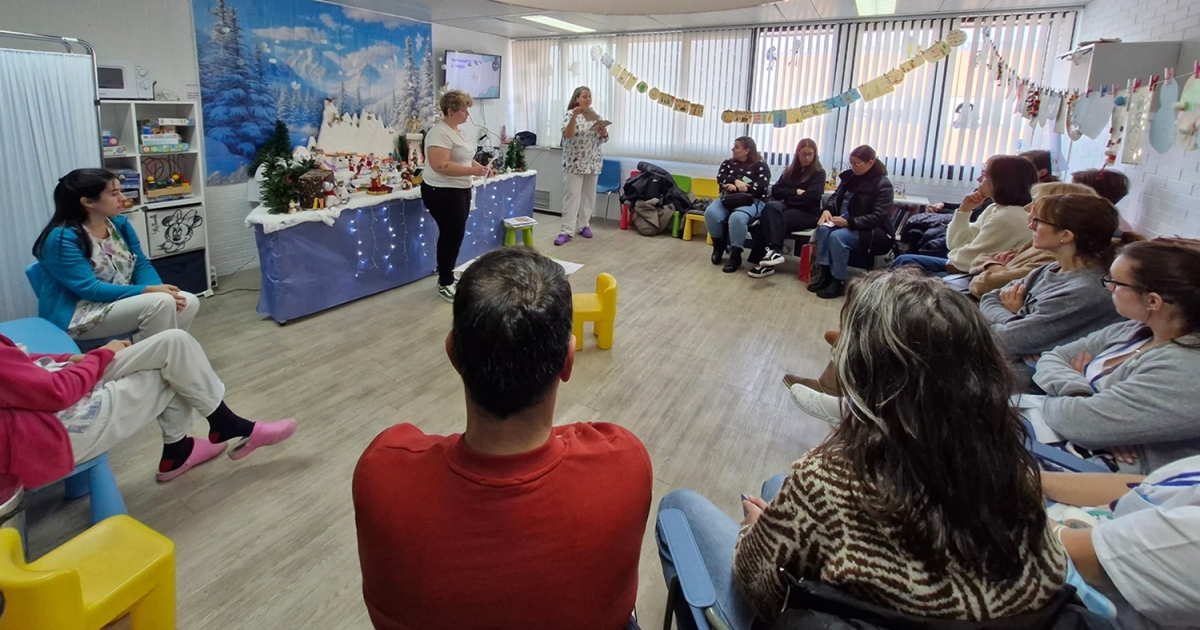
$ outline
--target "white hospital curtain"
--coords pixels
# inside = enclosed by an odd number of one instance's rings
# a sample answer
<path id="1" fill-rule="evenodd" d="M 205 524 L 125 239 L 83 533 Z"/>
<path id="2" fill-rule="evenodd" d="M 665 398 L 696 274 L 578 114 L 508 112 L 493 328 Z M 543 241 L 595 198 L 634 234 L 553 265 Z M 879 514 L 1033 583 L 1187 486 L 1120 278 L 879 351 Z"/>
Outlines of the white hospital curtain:
<path id="1" fill-rule="evenodd" d="M 32 243 L 53 213 L 53 190 L 59 178 L 75 168 L 100 167 L 99 132 L 94 101 L 94 73 L 90 55 L 0 49 L 0 132 L 0 189 L 6 192 L 7 199 L 0 211 L 0 321 L 36 315 L 37 301 L 24 275 L 24 268 L 34 260 L 31 253 Z"/>

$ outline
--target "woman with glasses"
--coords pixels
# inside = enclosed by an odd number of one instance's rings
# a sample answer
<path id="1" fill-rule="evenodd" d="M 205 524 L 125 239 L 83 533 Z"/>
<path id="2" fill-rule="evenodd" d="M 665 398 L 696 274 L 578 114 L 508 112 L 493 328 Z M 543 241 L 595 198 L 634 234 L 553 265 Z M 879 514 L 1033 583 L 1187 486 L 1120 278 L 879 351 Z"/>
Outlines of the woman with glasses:
<path id="1" fill-rule="evenodd" d="M 966 196 L 949 224 L 947 231 L 948 258 L 908 254 L 900 256 L 893 263 L 892 268 L 913 265 L 932 275 L 942 276 L 969 270 L 974 259 L 981 254 L 1015 249 L 1028 241 L 1027 217 L 1024 208 L 1031 200 L 1031 187 L 1038 182 L 1038 171 L 1029 160 L 1017 156 L 997 155 L 988 159 L 978 181 L 979 185 L 976 191 Z M 989 197 L 994 202 L 983 211 L 975 221 L 970 221 L 971 214 Z"/>
<path id="2" fill-rule="evenodd" d="M 763 278 L 773 274 L 773 267 L 785 261 L 781 251 L 784 238 L 791 232 L 816 228 L 821 213 L 820 209 L 826 174 L 820 162 L 816 142 L 810 138 L 804 138 L 798 144 L 792 161 L 771 189 L 771 200 L 766 203 L 757 221 L 748 226 L 753 239 L 753 245 L 747 261 L 755 266 L 747 273 L 754 278 Z"/>
<path id="3" fill-rule="evenodd" d="M 704 214 L 706 228 L 713 241 L 711 261 L 714 265 L 721 265 L 726 247 L 730 248 L 730 258 L 721 271 L 728 273 L 736 272 L 742 264 L 742 253 L 749 225 L 763 209 L 770 184 L 770 169 L 758 152 L 755 141 L 749 137 L 743 136 L 735 139 L 731 158 L 724 161 L 719 168 L 717 179 L 721 189 L 720 198 L 713 201 L 706 209 Z M 728 234 L 724 233 L 728 225 Z"/>
<path id="4" fill-rule="evenodd" d="M 1022 407 L 1029 406 L 1041 412 L 1027 414 L 1041 441 L 1051 443 L 1065 441 L 1089 450 L 1106 449 L 1123 471 L 1144 474 L 1183 457 L 1200 454 L 1200 391 L 1195 378 L 1200 372 L 1200 249 L 1161 242 L 1140 242 L 1124 246 L 1101 281 L 1110 293 L 1117 312 L 1131 321 L 1112 325 L 1042 355 L 1033 380 L 1048 394 L 1044 397 L 1022 397 Z"/>
<path id="5" fill-rule="evenodd" d="M 850 169 L 841 173 L 838 187 L 831 199 L 833 211 L 824 210 L 818 219 L 818 226 L 812 238 L 816 251 L 815 257 L 821 271 L 819 278 L 808 286 L 808 290 L 827 300 L 844 295 L 851 254 L 857 252 L 871 257 L 885 253 L 894 245 L 889 225 L 889 218 L 894 200 L 894 191 L 885 167 L 871 146 L 861 145 L 850 152 Z"/>
<path id="6" fill-rule="evenodd" d="M 980 308 L 989 323 L 1000 347 L 1013 361 L 1021 390 L 1029 386 L 1032 367 L 1042 353 L 1080 338 L 1096 330 L 1123 320 L 1099 280 L 1109 267 L 1120 244 L 1142 240 L 1140 236 L 1126 232 L 1119 240 L 1112 237 L 1119 227 L 1118 211 L 1110 202 L 1086 188 L 1089 193 L 1039 196 L 1031 203 L 1028 219 L 1034 249 L 1053 255 L 1053 262 L 1033 270 L 1025 277 L 985 294 L 980 301 Z M 1036 189 L 1057 184 L 1038 184 Z"/>

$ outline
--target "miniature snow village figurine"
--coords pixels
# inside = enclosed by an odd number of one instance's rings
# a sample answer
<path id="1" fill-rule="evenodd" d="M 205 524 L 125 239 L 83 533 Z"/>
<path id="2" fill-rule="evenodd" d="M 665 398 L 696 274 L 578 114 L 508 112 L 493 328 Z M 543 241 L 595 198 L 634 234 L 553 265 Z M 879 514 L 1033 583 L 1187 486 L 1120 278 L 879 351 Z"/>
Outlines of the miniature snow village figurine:
<path id="1" fill-rule="evenodd" d="M 328 180 L 322 181 L 322 186 L 324 194 L 324 198 L 322 204 L 322 208 L 331 208 L 339 204 L 339 199 L 334 190 L 335 186 L 334 182 Z"/>
<path id="2" fill-rule="evenodd" d="M 288 213 L 293 214 L 297 212 L 300 207 L 299 203 L 295 200 L 291 200 L 288 205 Z"/>

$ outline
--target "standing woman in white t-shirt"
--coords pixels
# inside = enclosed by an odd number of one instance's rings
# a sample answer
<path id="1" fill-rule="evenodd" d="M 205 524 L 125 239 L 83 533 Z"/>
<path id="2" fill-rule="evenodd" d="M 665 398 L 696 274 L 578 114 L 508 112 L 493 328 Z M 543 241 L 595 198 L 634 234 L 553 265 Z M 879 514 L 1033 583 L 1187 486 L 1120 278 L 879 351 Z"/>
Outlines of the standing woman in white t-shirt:
<path id="1" fill-rule="evenodd" d="M 554 244 L 562 245 L 568 242 L 576 232 L 585 238 L 592 238 L 589 224 L 595 205 L 597 180 L 602 168 L 602 158 L 601 145 L 608 140 L 607 125 L 599 124 L 599 117 L 591 110 L 592 98 L 589 87 L 581 86 L 575 89 L 569 102 L 562 133 L 563 137 L 565 188 L 562 229 Z"/>
<path id="2" fill-rule="evenodd" d="M 421 186 L 422 201 L 437 224 L 439 231 L 436 252 L 439 296 L 453 304 L 455 294 L 455 279 L 453 273 L 464 236 L 471 203 L 472 176 L 484 177 L 489 174 L 489 168 L 474 161 L 475 147 L 458 128 L 467 121 L 473 99 L 461 90 L 450 90 L 442 96 L 439 105 L 444 117 L 426 134 L 425 143 L 427 162 Z"/>

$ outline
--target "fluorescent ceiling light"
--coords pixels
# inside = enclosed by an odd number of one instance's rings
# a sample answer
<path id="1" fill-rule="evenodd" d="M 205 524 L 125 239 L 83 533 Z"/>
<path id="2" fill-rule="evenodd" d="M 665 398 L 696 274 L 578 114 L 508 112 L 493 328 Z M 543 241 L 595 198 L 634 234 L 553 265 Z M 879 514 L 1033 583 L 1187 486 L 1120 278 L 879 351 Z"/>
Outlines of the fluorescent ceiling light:
<path id="1" fill-rule="evenodd" d="M 861 17 L 880 15 L 891 15 L 896 13 L 896 0 L 855 0 L 858 14 Z"/>
<path id="2" fill-rule="evenodd" d="M 595 32 L 595 29 L 589 28 L 547 16 L 539 15 L 532 15 L 530 16 L 521 16 L 523 19 L 570 32 L 577 33 L 584 33 Z"/>

